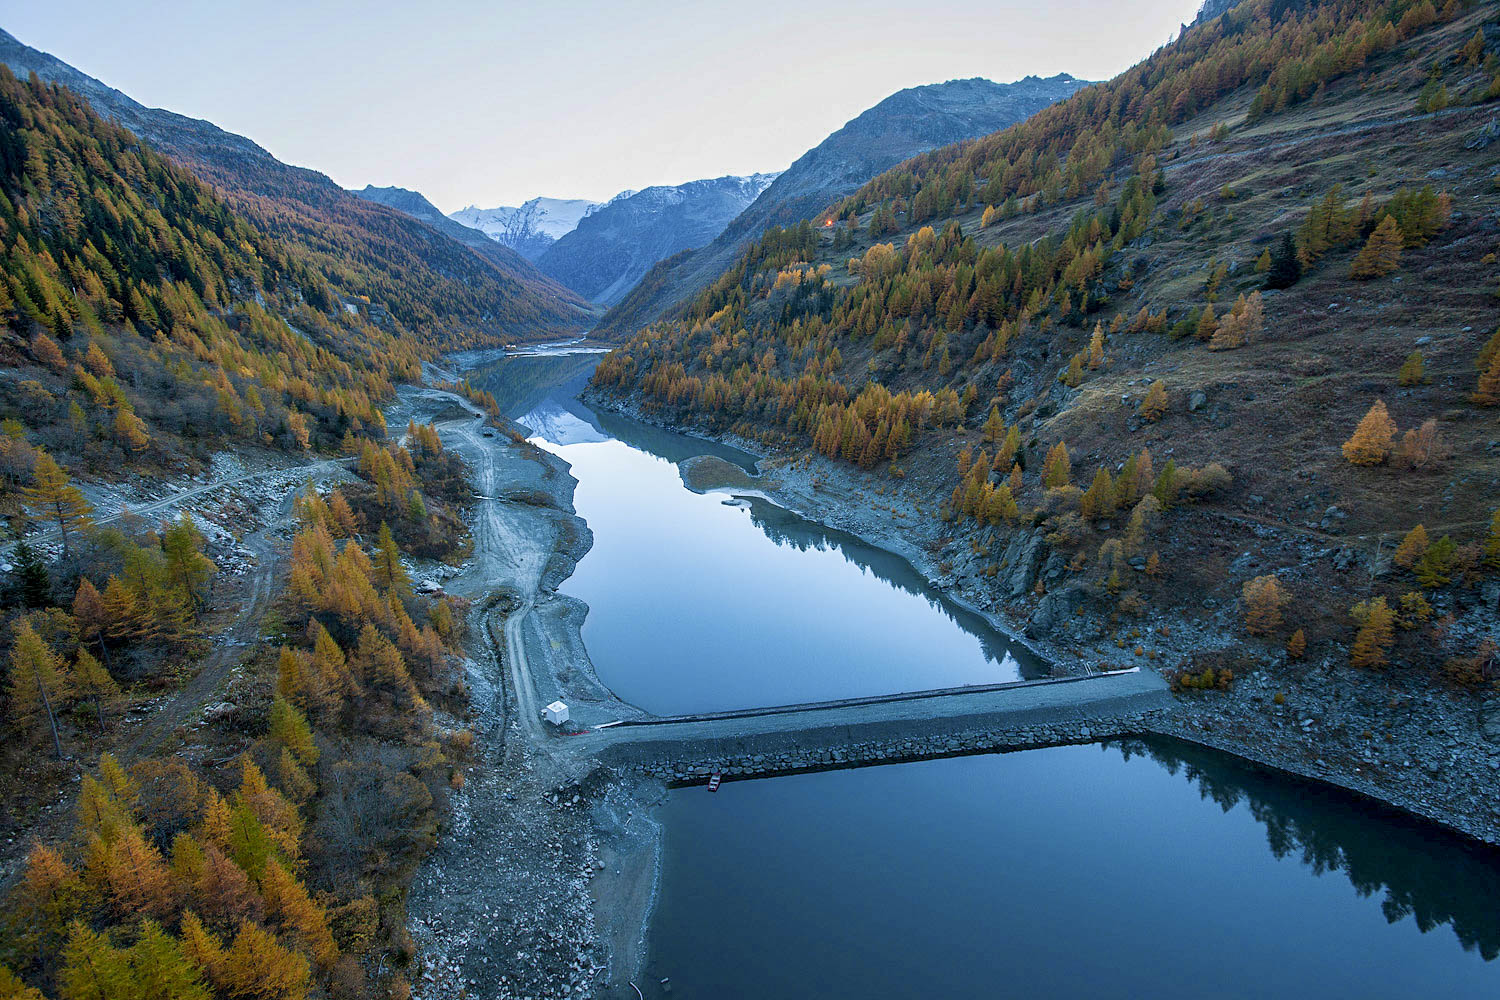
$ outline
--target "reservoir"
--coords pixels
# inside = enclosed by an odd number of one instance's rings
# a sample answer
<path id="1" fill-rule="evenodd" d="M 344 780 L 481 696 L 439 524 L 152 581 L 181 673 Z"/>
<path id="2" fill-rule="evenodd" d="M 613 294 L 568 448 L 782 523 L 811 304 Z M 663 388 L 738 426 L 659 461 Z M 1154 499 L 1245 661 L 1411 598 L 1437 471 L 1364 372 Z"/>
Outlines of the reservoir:
<path id="1" fill-rule="evenodd" d="M 1162 998 L 1404 997 L 1492 998 L 1500 995 L 1500 857 L 1342 791 L 1291 779 L 1188 744 L 1153 739 L 965 757 L 725 783 L 715 795 L 698 786 L 673 790 L 659 811 L 665 842 L 643 996 L 712 1000 L 872 997 Z M 757 499 L 735 507 L 684 488 L 675 463 L 705 453 L 752 468 L 746 454 L 585 407 L 575 399 L 598 355 L 556 354 L 504 359 L 470 376 L 569 464 L 579 482 L 574 503 L 594 533 L 594 546 L 562 588 L 590 604 L 583 636 L 601 679 L 624 699 L 656 715 L 707 711 L 1018 679 L 1046 672 L 981 618 L 945 600 L 900 559 Z"/>
<path id="2" fill-rule="evenodd" d="M 598 355 L 513 356 L 470 376 L 533 433 L 536 442 L 567 460 L 578 483 L 573 504 L 594 534 L 594 544 L 561 589 L 590 605 L 582 635 L 600 679 L 622 699 L 655 715 L 673 715 L 1002 682 L 1045 675 L 1045 667 L 1025 649 L 928 586 L 905 560 L 755 497 L 727 504 L 724 494 L 697 494 L 684 487 L 676 463 L 692 455 L 713 454 L 753 471 L 753 456 L 616 415 L 595 413 L 573 398 Z"/>

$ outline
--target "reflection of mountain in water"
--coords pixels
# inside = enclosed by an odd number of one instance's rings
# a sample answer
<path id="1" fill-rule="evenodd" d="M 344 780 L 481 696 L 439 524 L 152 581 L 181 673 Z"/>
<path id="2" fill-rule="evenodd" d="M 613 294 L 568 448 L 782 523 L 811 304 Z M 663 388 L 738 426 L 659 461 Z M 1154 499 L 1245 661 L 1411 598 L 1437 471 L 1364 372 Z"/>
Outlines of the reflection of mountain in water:
<path id="1" fill-rule="evenodd" d="M 586 383 L 600 357 L 597 353 L 560 353 L 546 354 L 533 353 L 507 356 L 465 373 L 471 383 L 493 394 L 504 414 L 510 419 L 517 420 L 550 399 L 560 407 L 576 413 L 574 398 Z"/>
<path id="2" fill-rule="evenodd" d="M 978 639 L 986 655 L 993 660 L 1018 662 L 1022 676 L 1027 678 L 1046 677 L 1049 673 L 1047 666 L 1022 646 L 1012 644 L 1007 637 L 993 629 L 982 617 L 950 602 L 934 591 L 905 558 L 866 543 L 851 534 L 811 521 L 768 501 L 752 497 L 750 504 L 751 521 L 777 544 L 801 550 L 837 551 L 848 561 L 895 588 L 923 598 L 933 607 L 941 611 L 960 628 Z"/>
<path id="3" fill-rule="evenodd" d="M 602 411 L 594 414 L 600 426 L 615 438 L 632 447 L 675 464 L 698 455 L 712 455 L 732 463 L 753 474 L 756 470 L 757 458 L 749 453 L 717 442 L 691 437 L 609 411 Z"/>
<path id="4" fill-rule="evenodd" d="M 1466 950 L 1476 949 L 1489 962 L 1500 955 L 1500 851 L 1477 846 L 1331 787 L 1291 779 L 1179 741 L 1155 739 L 1122 743 L 1125 756 L 1140 752 L 1198 785 L 1202 796 L 1219 804 L 1226 812 L 1243 801 L 1267 831 L 1268 847 L 1277 858 L 1296 856 L 1315 873 L 1342 872 L 1362 897 L 1384 890 L 1382 910 L 1392 924 L 1411 915 L 1423 934 L 1447 924 Z"/>
<path id="5" fill-rule="evenodd" d="M 674 464 L 698 455 L 714 455 L 755 474 L 757 459 L 754 455 L 721 443 L 691 437 L 610 411 L 595 412 L 577 399 L 598 360 L 597 354 L 515 354 L 470 373 L 470 381 L 494 395 L 505 413 L 544 440 L 561 445 L 616 439 L 627 445 Z M 1007 666 L 1018 662 L 1020 675 L 1029 678 L 1048 676 L 1048 665 L 994 629 L 980 616 L 951 603 L 934 591 L 904 558 L 869 545 L 850 534 L 818 524 L 767 501 L 751 499 L 751 519 L 774 543 L 802 550 L 832 550 L 888 584 L 910 594 L 921 596 L 966 632 L 977 637 L 986 656 Z"/>
<path id="6" fill-rule="evenodd" d="M 531 434 L 554 444 L 563 445 L 608 441 L 611 437 L 597 428 L 597 424 L 587 419 L 574 410 L 560 405 L 550 397 L 538 406 L 517 418 L 517 422 L 529 430 Z"/>

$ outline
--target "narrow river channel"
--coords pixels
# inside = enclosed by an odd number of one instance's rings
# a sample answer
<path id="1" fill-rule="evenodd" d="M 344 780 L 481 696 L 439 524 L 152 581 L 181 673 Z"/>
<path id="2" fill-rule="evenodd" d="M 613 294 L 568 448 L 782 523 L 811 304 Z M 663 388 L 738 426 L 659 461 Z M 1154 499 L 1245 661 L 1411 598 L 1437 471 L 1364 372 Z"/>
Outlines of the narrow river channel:
<path id="1" fill-rule="evenodd" d="M 1341 793 L 1282 777 L 1188 745 L 1152 741 L 969 757 L 724 784 L 716 795 L 697 787 L 674 790 L 661 811 L 666 841 L 659 897 L 651 925 L 647 996 L 693 998 L 954 997 L 1392 997 L 1494 998 L 1500 990 L 1500 857 Z M 708 711 L 1013 679 L 1043 672 L 979 618 L 943 600 L 904 561 L 760 501 L 735 507 L 683 487 L 675 463 L 707 452 L 748 466 L 749 455 L 585 408 L 575 397 L 598 355 L 555 354 L 507 358 L 470 375 L 567 462 L 579 482 L 575 502 L 596 540 L 564 588 L 591 606 L 583 635 L 600 678 L 625 700 L 656 714 Z"/>

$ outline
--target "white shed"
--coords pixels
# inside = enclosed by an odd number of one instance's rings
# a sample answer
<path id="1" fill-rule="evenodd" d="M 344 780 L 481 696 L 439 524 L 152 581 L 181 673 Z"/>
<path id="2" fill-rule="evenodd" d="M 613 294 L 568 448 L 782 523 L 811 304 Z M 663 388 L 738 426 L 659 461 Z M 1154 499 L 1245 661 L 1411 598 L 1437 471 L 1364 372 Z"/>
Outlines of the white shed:
<path id="1" fill-rule="evenodd" d="M 569 713 L 568 706 L 560 701 L 555 701 L 544 708 L 543 715 L 545 721 L 559 726 L 569 721 Z"/>

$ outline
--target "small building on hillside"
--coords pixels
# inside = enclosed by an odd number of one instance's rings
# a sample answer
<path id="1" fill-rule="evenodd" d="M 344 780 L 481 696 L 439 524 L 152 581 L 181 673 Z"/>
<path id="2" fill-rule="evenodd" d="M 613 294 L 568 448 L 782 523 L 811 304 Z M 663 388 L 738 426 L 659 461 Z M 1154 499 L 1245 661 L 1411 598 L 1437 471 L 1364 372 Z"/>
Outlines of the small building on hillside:
<path id="1" fill-rule="evenodd" d="M 569 710 L 567 705 L 560 701 L 555 701 L 545 707 L 543 711 L 544 720 L 554 725 L 561 726 L 569 721 Z"/>

